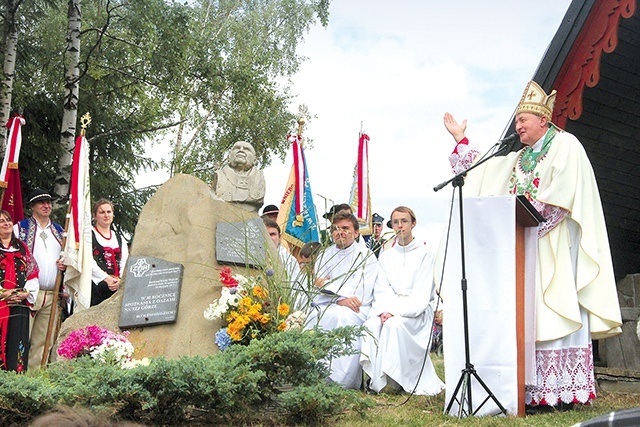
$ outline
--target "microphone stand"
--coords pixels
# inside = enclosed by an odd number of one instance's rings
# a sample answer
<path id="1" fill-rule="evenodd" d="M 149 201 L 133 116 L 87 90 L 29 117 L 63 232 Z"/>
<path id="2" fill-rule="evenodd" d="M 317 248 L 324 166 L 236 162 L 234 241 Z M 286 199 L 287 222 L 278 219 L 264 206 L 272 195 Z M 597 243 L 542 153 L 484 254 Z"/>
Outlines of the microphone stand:
<path id="1" fill-rule="evenodd" d="M 503 414 L 507 415 L 507 411 L 480 377 L 471 361 L 470 355 L 468 315 L 467 289 L 466 268 L 464 238 L 464 228 L 463 205 L 462 188 L 464 184 L 465 175 L 470 171 L 492 158 L 502 154 L 508 147 L 502 146 L 492 154 L 482 159 L 465 171 L 458 174 L 452 178 L 434 187 L 435 193 L 450 183 L 454 188 L 458 187 L 460 225 L 461 269 L 462 276 L 461 283 L 463 310 L 464 343 L 465 351 L 465 367 L 462 371 L 458 383 L 446 408 L 445 412 L 449 413 L 454 403 L 457 402 L 459 406 L 458 411 L 458 420 L 464 416 L 472 416 L 476 414 L 489 399 L 493 400 Z M 471 380 L 473 376 L 489 396 L 473 411 Z M 460 397 L 457 396 L 460 391 Z"/>

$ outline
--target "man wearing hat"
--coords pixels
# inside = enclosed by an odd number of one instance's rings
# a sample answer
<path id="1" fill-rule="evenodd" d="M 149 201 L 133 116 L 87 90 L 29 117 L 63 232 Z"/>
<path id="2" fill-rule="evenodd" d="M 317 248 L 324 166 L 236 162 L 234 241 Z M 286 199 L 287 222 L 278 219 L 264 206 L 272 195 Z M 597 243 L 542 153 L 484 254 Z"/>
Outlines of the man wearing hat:
<path id="1" fill-rule="evenodd" d="M 333 217 L 338 213 L 342 211 L 348 211 L 348 213 L 353 213 L 353 211 L 350 205 L 345 203 L 341 204 L 333 205 L 328 212 L 323 215 L 323 218 L 327 219 L 329 222 L 333 222 Z"/>
<path id="2" fill-rule="evenodd" d="M 279 213 L 279 209 L 276 205 L 271 204 L 264 207 L 262 213 L 261 217 L 264 219 L 265 217 L 270 219 L 277 222 L 277 218 Z"/>
<path id="3" fill-rule="evenodd" d="M 538 245 L 535 272 L 535 358 L 536 364 L 535 381 L 527 382 L 525 389 L 525 403 L 534 406 L 542 405 L 559 406 L 563 404 L 588 403 L 596 396 L 591 340 L 611 337 L 621 332 L 621 316 L 602 206 L 593 170 L 583 147 L 576 137 L 558 128 L 551 120 L 556 94 L 555 90 L 548 95 L 537 83 L 530 81 L 526 87 L 516 111 L 515 128 L 524 146 L 521 150 L 493 158 L 468 173 L 464 186 L 465 196 L 524 195 L 546 220 L 538 229 Z M 479 151 L 469 147 L 465 133 L 467 122 L 459 123 L 447 112 L 443 122 L 457 144 L 450 158 L 455 173 L 464 172 L 474 161 Z"/>
<path id="4" fill-rule="evenodd" d="M 383 224 L 384 218 L 375 212 L 372 217 L 373 230 L 373 234 L 367 241 L 367 246 L 375 255 L 378 259 L 381 250 L 386 242 L 382 237 Z"/>
<path id="5" fill-rule="evenodd" d="M 50 216 L 52 209 L 52 196 L 46 191 L 37 187 L 29 196 L 27 203 L 32 212 L 32 216 L 14 224 L 14 234 L 27 245 L 34 257 L 40 270 L 39 281 L 39 290 L 35 305 L 32 307 L 31 336 L 30 345 L 29 368 L 34 369 L 39 368 L 41 364 L 46 336 L 52 307 L 53 293 L 58 272 L 66 269 L 60 258 L 63 231 L 63 227 L 51 221 Z"/>

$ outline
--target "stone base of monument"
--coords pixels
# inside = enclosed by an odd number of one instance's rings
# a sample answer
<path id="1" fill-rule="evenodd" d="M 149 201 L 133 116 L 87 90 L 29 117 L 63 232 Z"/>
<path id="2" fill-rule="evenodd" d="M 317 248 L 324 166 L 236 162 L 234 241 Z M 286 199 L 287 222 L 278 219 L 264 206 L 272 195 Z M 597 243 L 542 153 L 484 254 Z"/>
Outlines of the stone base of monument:
<path id="1" fill-rule="evenodd" d="M 216 199 L 210 186 L 197 178 L 187 175 L 176 175 L 159 188 L 142 210 L 136 227 L 130 260 L 136 261 L 141 258 L 152 257 L 180 265 L 183 269 L 179 293 L 176 297 L 177 311 L 174 322 L 146 326 L 142 325 L 128 328 L 130 332 L 129 338 L 136 350 L 134 358 L 163 356 L 169 358 L 198 355 L 204 356 L 216 353 L 218 349 L 214 341 L 214 336 L 221 324 L 204 319 L 203 312 L 220 295 L 221 289 L 216 250 L 216 231 L 218 224 L 241 223 L 249 221 L 254 224 L 258 214 Z M 57 342 L 61 342 L 71 331 L 94 324 L 115 331 L 120 331 L 121 317 L 124 302 L 125 307 L 136 307 L 123 300 L 128 286 L 142 286 L 136 281 L 131 279 L 130 267 L 136 264 L 131 262 L 127 265 L 121 289 L 100 305 L 75 313 L 62 324 Z M 276 268 L 281 268 L 279 258 L 264 229 L 261 244 L 269 260 L 276 260 Z M 255 270 L 237 265 L 233 267 L 234 272 L 248 276 L 255 274 Z M 168 302 L 167 292 L 159 288 L 163 302 Z M 254 233 L 251 240 L 261 239 Z"/>

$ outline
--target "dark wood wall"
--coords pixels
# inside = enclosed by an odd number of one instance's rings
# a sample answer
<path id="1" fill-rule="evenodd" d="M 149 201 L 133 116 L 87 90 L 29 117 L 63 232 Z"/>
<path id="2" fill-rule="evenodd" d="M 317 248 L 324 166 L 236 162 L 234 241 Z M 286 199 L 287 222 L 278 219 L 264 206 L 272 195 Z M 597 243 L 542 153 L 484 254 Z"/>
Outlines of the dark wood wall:
<path id="1" fill-rule="evenodd" d="M 608 232 L 616 277 L 620 278 L 633 273 L 640 273 L 640 65 L 640 18 L 637 14 L 629 19 L 621 19 L 618 33 L 619 43 L 613 53 L 603 53 L 600 69 L 600 80 L 594 88 L 585 87 L 583 94 L 583 112 L 577 121 L 567 121 L 566 130 L 577 136 L 585 148 L 593 166 L 600 191 Z"/>

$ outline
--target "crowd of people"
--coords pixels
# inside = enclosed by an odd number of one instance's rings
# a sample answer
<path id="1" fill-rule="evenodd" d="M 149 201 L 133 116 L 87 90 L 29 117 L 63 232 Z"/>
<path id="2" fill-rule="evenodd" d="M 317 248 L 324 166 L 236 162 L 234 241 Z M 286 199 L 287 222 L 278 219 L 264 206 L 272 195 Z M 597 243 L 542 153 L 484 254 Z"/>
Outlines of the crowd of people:
<path id="1" fill-rule="evenodd" d="M 306 329 L 317 327 L 328 330 L 343 326 L 365 326 L 368 332 L 358 337 L 353 345 L 356 353 L 327 361 L 331 368 L 330 380 L 352 389 L 364 388 L 377 393 L 387 386 L 422 395 L 436 395 L 445 387 L 438 377 L 429 357 L 432 329 L 437 300 L 433 278 L 433 266 L 435 258 L 432 247 L 414 237 L 413 230 L 417 222 L 414 212 L 409 207 L 401 206 L 392 211 L 390 224 L 395 236 L 386 248 L 382 234 L 384 218 L 377 214 L 373 215 L 374 233 L 366 239 L 359 232 L 360 224 L 347 203 L 333 206 L 324 217 L 331 221 L 331 244 L 323 245 L 318 242 L 308 242 L 300 249 L 298 269 L 291 269 L 292 255 L 280 245 L 280 228 L 267 212 L 274 213 L 274 205 L 267 206 L 263 211 L 263 220 L 268 232 L 279 251 L 284 265 L 305 296 L 304 304 L 307 314 Z M 363 382 L 363 371 L 368 379 Z"/>
<path id="2" fill-rule="evenodd" d="M 515 129 L 524 147 L 505 155 L 492 158 L 466 174 L 465 196 L 524 195 L 546 220 L 538 227 L 535 281 L 535 326 L 536 340 L 536 380 L 526 386 L 526 403 L 536 407 L 589 402 L 595 397 L 592 340 L 620 334 L 621 319 L 603 211 L 592 167 L 579 140 L 551 123 L 556 91 L 548 94 L 534 82 L 528 84 L 516 111 Z M 434 274 L 436 245 L 419 240 L 412 234 L 418 220 L 411 208 L 401 205 L 392 211 L 387 225 L 394 231 L 392 240 L 382 236 L 384 217 L 373 214 L 371 236 L 360 236 L 360 223 L 347 204 L 333 206 L 324 216 L 331 222 L 330 243 L 309 242 L 294 256 L 282 246 L 277 205 L 267 205 L 263 210 L 263 221 L 289 278 L 294 278 L 300 291 L 295 302 L 308 310 L 307 328 L 333 329 L 342 326 L 363 326 L 366 332 L 353 343 L 357 353 L 330 360 L 330 380 L 349 388 L 364 388 L 377 392 L 389 386 L 422 395 L 438 395 L 444 387 L 431 362 L 429 355 L 435 321 L 442 321 Z M 44 190 L 36 188 L 27 200 L 32 216 L 14 224 L 8 211 L 0 211 L 0 368 L 19 372 L 42 365 L 54 292 L 66 267 L 60 256 L 63 244 L 63 227 L 51 221 L 52 197 Z M 119 289 L 121 273 L 128 257 L 127 242 L 112 229 L 114 205 L 104 198 L 94 204 L 92 238 L 93 256 L 91 305 L 98 305 Z M 218 174 L 214 186 L 222 197 L 234 193 L 226 188 L 242 188 L 243 202 L 254 189 L 249 185 L 256 153 L 248 142 L 234 145 L 232 166 L 245 165 L 239 179 Z M 477 162 L 479 151 L 471 146 L 465 135 L 467 125 L 446 112 L 443 122 L 456 144 L 450 157 L 453 173 L 463 173 Z M 251 207 L 263 205 L 258 194 Z M 69 315 L 73 313 L 72 303 L 67 305 Z"/>
<path id="3" fill-rule="evenodd" d="M 63 278 L 66 266 L 61 255 L 64 242 L 63 227 L 51 220 L 53 197 L 45 190 L 37 188 L 28 196 L 26 204 L 32 215 L 21 221 L 14 223 L 10 213 L 6 211 L 0 211 L 0 340 L 0 369 L 20 372 L 41 367 L 47 362 L 52 336 L 51 320 L 55 289 L 59 290 L 62 296 L 64 316 L 73 314 L 73 302 L 64 289 Z M 99 199 L 93 207 L 92 248 L 92 277 L 91 306 L 99 304 L 110 296 L 118 289 L 121 273 L 128 256 L 127 242 L 112 228 L 114 205 L 106 199 Z"/>

